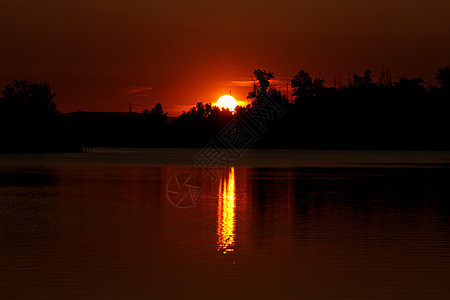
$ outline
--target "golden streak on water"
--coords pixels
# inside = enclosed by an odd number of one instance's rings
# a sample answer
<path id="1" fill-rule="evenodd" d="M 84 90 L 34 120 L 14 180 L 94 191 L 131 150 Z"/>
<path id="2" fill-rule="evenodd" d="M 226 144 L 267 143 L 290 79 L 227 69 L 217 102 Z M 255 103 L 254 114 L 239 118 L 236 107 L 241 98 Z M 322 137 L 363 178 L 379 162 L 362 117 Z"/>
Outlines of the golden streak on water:
<path id="1" fill-rule="evenodd" d="M 234 251 L 235 237 L 235 202 L 236 198 L 235 187 L 235 180 L 234 167 L 231 168 L 228 174 L 228 178 L 222 178 L 219 187 L 218 219 L 218 251 L 222 251 L 225 255 L 228 252 Z"/>

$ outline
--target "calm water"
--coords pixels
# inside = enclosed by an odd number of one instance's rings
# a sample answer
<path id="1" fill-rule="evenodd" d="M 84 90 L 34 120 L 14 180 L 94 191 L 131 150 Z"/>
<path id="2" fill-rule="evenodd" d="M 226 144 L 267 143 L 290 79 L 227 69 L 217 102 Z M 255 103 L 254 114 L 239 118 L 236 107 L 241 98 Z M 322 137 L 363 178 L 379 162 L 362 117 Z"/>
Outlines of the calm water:
<path id="1" fill-rule="evenodd" d="M 275 299 L 450 299 L 450 152 L 386 152 L 261 150 L 248 152 L 236 165 L 219 174 L 216 179 L 205 176 L 190 160 L 197 150 L 182 149 L 134 150 L 99 149 L 91 154 L 0 155 L 0 299 L 64 299 L 181 298 L 226 299 L 230 298 Z"/>

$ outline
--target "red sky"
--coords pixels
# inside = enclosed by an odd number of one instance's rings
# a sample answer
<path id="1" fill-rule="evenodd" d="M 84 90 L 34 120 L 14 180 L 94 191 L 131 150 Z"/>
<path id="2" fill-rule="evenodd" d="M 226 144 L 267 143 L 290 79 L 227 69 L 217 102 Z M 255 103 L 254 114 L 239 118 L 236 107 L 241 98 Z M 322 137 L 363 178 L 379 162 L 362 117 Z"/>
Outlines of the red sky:
<path id="1" fill-rule="evenodd" d="M 336 0 L 306 1 L 299 0 L 219 1 L 199 0 L 195 1 L 93 0 L 64 1 L 58 0 L 0 0 L 0 82 L 2 86 L 14 79 L 27 79 L 31 81 L 47 81 L 58 94 L 56 101 L 60 110 L 66 112 L 81 109 L 92 111 L 128 111 L 128 102 L 151 106 L 158 102 L 173 116 L 199 101 L 212 102 L 230 90 L 238 100 L 244 100 L 250 87 L 246 86 L 254 69 L 261 68 L 273 71 L 282 85 L 301 69 L 305 69 L 315 76 L 321 75 L 331 85 L 334 76 L 339 74 L 345 84 L 349 73 L 362 73 L 366 67 L 373 71 L 375 79 L 383 68 L 391 71 L 394 77 L 407 76 L 419 76 L 434 84 L 434 73 L 439 68 L 450 64 L 450 2 L 446 0 L 394 0 L 386 1 Z M 143 107 L 135 107 L 139 112 Z"/>

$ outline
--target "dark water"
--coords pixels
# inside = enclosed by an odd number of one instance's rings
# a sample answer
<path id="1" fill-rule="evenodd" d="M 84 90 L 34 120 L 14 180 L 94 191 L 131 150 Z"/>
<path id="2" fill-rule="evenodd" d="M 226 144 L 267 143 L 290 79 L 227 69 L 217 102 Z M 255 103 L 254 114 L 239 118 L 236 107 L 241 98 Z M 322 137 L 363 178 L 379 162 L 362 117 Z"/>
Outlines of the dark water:
<path id="1" fill-rule="evenodd" d="M 443 152 L 251 151 L 233 167 L 216 174 L 217 180 L 206 176 L 189 161 L 196 150 L 119 150 L 103 149 L 90 154 L 4 155 L 0 157 L 0 299 L 58 299 L 187 298 L 217 299 L 236 298 L 263 299 L 450 299 L 450 168 L 450 153 Z"/>

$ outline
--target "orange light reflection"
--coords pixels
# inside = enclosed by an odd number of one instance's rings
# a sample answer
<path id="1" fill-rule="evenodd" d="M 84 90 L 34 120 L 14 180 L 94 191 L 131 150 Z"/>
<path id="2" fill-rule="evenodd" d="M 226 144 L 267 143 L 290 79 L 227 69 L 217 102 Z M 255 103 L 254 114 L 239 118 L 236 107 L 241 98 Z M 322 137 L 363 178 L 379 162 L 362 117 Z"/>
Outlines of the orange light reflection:
<path id="1" fill-rule="evenodd" d="M 228 174 L 228 178 L 222 178 L 219 187 L 218 219 L 218 227 L 217 231 L 218 237 L 218 251 L 222 251 L 225 255 L 228 252 L 234 251 L 235 237 L 235 202 L 236 198 L 235 187 L 235 180 L 234 167 L 231 168 Z"/>

